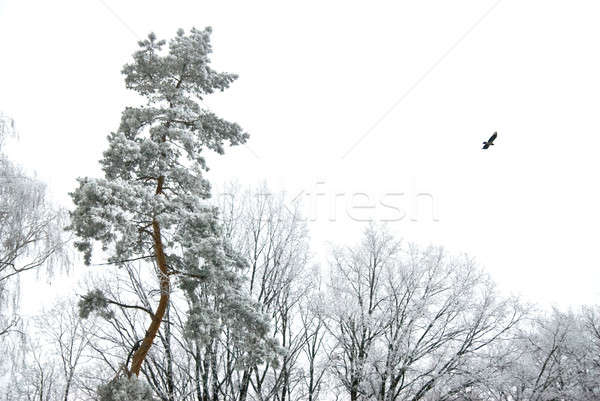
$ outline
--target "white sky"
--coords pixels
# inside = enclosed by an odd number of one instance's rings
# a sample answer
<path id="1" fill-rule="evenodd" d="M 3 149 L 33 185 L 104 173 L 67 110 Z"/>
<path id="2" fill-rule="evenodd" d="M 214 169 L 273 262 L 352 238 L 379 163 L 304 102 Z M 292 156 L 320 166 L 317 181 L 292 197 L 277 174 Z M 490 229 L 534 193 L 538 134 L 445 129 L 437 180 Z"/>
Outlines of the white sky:
<path id="1" fill-rule="evenodd" d="M 219 115 L 239 123 L 252 135 L 247 146 L 231 149 L 223 158 L 210 158 L 210 178 L 216 185 L 236 176 L 241 183 L 266 182 L 303 198 L 309 206 L 310 229 L 317 254 L 322 254 L 324 241 L 348 242 L 356 239 L 364 224 L 351 219 L 394 218 L 400 215 L 380 202 L 400 207 L 407 216 L 388 225 L 407 240 L 443 245 L 453 252 L 466 252 L 494 275 L 503 290 L 520 292 L 530 301 L 564 306 L 600 302 L 600 268 L 596 251 L 600 221 L 599 160 L 600 54 L 598 50 L 600 4 L 596 1 L 523 1 L 507 0 L 368 2 L 268 2 L 50 1 L 0 1 L 0 111 L 15 118 L 21 140 L 15 156 L 48 182 L 56 198 L 65 202 L 77 176 L 99 175 L 98 160 L 106 146 L 106 135 L 118 125 L 121 110 L 134 99 L 125 89 L 120 71 L 137 47 L 136 40 L 151 31 L 168 40 L 179 28 L 213 26 L 214 68 L 241 75 L 229 91 L 207 98 L 207 104 Z M 480 143 L 498 130 L 496 146 L 484 153 Z M 372 208 L 352 209 L 352 202 Z"/>

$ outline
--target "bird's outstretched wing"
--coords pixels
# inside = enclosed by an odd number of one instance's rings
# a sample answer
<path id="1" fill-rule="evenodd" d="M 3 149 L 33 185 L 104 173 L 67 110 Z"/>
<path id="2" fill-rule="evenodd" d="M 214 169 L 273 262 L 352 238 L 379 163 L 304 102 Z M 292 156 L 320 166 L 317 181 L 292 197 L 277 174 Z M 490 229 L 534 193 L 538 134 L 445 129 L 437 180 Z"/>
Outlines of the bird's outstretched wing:
<path id="1" fill-rule="evenodd" d="M 497 136 L 497 132 L 493 132 L 495 133 L 487 140 L 489 141 L 483 142 L 483 146 L 484 145 L 482 149 L 488 149 L 489 147 L 489 146 L 493 145 L 493 141 L 495 140 Z"/>

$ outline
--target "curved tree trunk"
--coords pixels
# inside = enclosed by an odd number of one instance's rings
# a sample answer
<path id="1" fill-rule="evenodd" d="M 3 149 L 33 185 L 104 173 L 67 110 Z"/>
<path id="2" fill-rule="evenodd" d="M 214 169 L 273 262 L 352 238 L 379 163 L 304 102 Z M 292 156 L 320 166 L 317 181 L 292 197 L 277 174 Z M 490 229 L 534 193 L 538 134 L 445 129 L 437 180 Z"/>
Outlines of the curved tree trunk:
<path id="1" fill-rule="evenodd" d="M 160 225 L 156 219 L 152 220 L 154 247 L 157 265 L 159 269 L 159 275 L 161 295 L 158 306 L 143 340 L 142 343 L 133 356 L 131 367 L 129 371 L 130 376 L 134 374 L 138 376 L 143 362 L 157 334 L 169 303 L 170 289 L 170 282 L 168 270 L 161 237 Z M 158 180 L 156 195 L 162 194 L 162 189 L 164 181 L 164 176 L 160 176 Z"/>

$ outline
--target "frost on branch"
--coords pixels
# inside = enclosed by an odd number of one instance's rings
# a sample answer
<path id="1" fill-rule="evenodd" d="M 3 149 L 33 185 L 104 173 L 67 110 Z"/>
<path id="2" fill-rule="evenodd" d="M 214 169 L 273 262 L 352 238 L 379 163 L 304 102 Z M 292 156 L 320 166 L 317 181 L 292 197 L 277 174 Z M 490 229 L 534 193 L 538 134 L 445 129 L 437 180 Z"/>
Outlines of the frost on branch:
<path id="1" fill-rule="evenodd" d="M 239 338 L 256 349 L 256 361 L 263 361 L 273 348 L 264 338 L 268 332 L 266 320 L 241 291 L 241 270 L 245 262 L 223 238 L 217 209 L 209 204 L 210 186 L 203 174 L 207 169 L 204 154 L 207 150 L 222 154 L 226 145 L 244 144 L 248 137 L 238 124 L 221 119 L 201 104 L 203 96 L 228 88 L 236 78 L 235 74 L 217 72 L 210 67 L 210 27 L 203 30 L 192 29 L 187 35 L 181 29 L 170 42 L 159 40 L 152 34 L 139 43 L 139 50 L 133 54 L 133 62 L 123 68 L 126 86 L 146 98 L 146 104 L 126 107 L 122 113 L 118 129 L 108 135 L 108 146 L 101 161 L 104 178 L 78 178 L 79 186 L 71 195 L 76 207 L 71 213 L 70 229 L 76 236 L 75 246 L 84 254 L 86 264 L 90 264 L 94 243 L 99 243 L 109 262 L 121 266 L 133 261 L 147 262 L 148 268 L 156 274 L 160 297 L 143 340 L 131 359 L 130 373 L 137 375 L 162 323 L 164 315 L 171 302 L 171 291 L 180 287 L 191 300 L 189 320 L 207 325 L 201 329 L 191 329 L 193 336 L 202 337 L 201 331 L 210 333 L 211 322 L 238 325 Z M 106 301 L 100 292 L 92 292 L 81 302 L 82 314 L 96 312 L 107 313 Z M 214 308 L 201 308 L 196 300 L 211 300 Z"/>
<path id="2" fill-rule="evenodd" d="M 85 295 L 82 298 L 78 303 L 79 310 L 79 314 L 82 319 L 87 319 L 91 313 L 96 313 L 103 317 L 107 318 L 111 318 L 113 316 L 113 312 L 108 309 L 108 302 L 103 293 L 100 289 L 96 289 L 89 292 Z"/>
<path id="3" fill-rule="evenodd" d="M 154 34 L 139 43 L 140 49 L 134 55 L 134 61 L 123 68 L 126 85 L 147 98 L 147 105 L 125 107 L 118 130 L 108 136 L 109 145 L 100 162 L 105 174 L 104 178 L 79 178 L 79 187 L 71 195 L 77 207 L 71 214 L 72 221 L 70 228 L 77 235 L 76 247 L 84 253 L 86 263 L 90 263 L 93 242 L 99 241 L 115 263 L 141 256 L 149 256 L 147 250 L 154 246 L 151 227 L 153 221 L 159 222 L 163 237 L 171 241 L 166 244 L 165 255 L 172 259 L 197 257 L 195 242 L 217 235 L 216 222 L 218 213 L 203 200 L 210 198 L 210 185 L 201 172 L 207 169 L 203 154 L 207 149 L 223 154 L 225 141 L 232 146 L 244 143 L 248 137 L 237 124 L 222 119 L 200 105 L 202 97 L 215 91 L 226 89 L 236 78 L 235 74 L 217 72 L 209 67 L 211 49 L 210 40 L 210 27 L 203 30 L 192 29 L 187 36 L 180 30 L 170 42 L 168 52 L 162 51 L 166 41 L 157 41 Z M 176 239 L 200 233 L 195 241 L 185 243 L 182 251 L 174 251 Z M 181 266 L 170 266 L 180 271 Z"/>
<path id="4" fill-rule="evenodd" d="M 100 386 L 98 389 L 98 401 L 155 401 L 155 399 L 152 395 L 152 391 L 150 387 L 135 376 L 130 378 L 126 376 L 121 376 L 118 378 L 105 385 Z"/>

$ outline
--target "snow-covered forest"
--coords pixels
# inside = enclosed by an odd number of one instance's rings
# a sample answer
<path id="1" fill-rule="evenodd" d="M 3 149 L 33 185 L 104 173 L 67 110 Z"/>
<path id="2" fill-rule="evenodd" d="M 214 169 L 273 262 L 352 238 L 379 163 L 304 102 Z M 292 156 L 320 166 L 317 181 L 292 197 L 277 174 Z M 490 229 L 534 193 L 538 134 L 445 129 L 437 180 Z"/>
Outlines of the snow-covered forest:
<path id="1" fill-rule="evenodd" d="M 207 174 L 215 157 L 226 163 L 230 149 L 251 142 L 254 134 L 208 108 L 203 100 L 221 92 L 224 98 L 239 76 L 212 68 L 211 28 L 189 29 L 164 40 L 151 33 L 141 40 L 129 61 L 122 68 L 125 87 L 133 93 L 132 100 L 114 119 L 115 130 L 107 134 L 98 176 L 83 176 L 73 182 L 69 207 L 50 198 L 48 185 L 8 151 L 8 143 L 17 141 L 17 121 L 7 114 L 0 114 L 0 356 L 0 401 L 303 401 L 443 401 L 591 401 L 600 399 L 600 305 L 585 305 L 563 308 L 535 304 L 500 287 L 489 272 L 473 256 L 402 238 L 390 225 L 376 220 L 363 223 L 352 242 L 331 238 L 323 258 L 312 249 L 311 228 L 300 198 L 272 189 L 267 176 L 262 185 L 250 186 L 231 181 L 217 197 Z M 31 293 L 23 280 L 68 277 L 81 271 L 77 284 L 57 297 Z M 40 308 L 34 315 L 21 311 L 24 299 L 40 298 Z"/>

